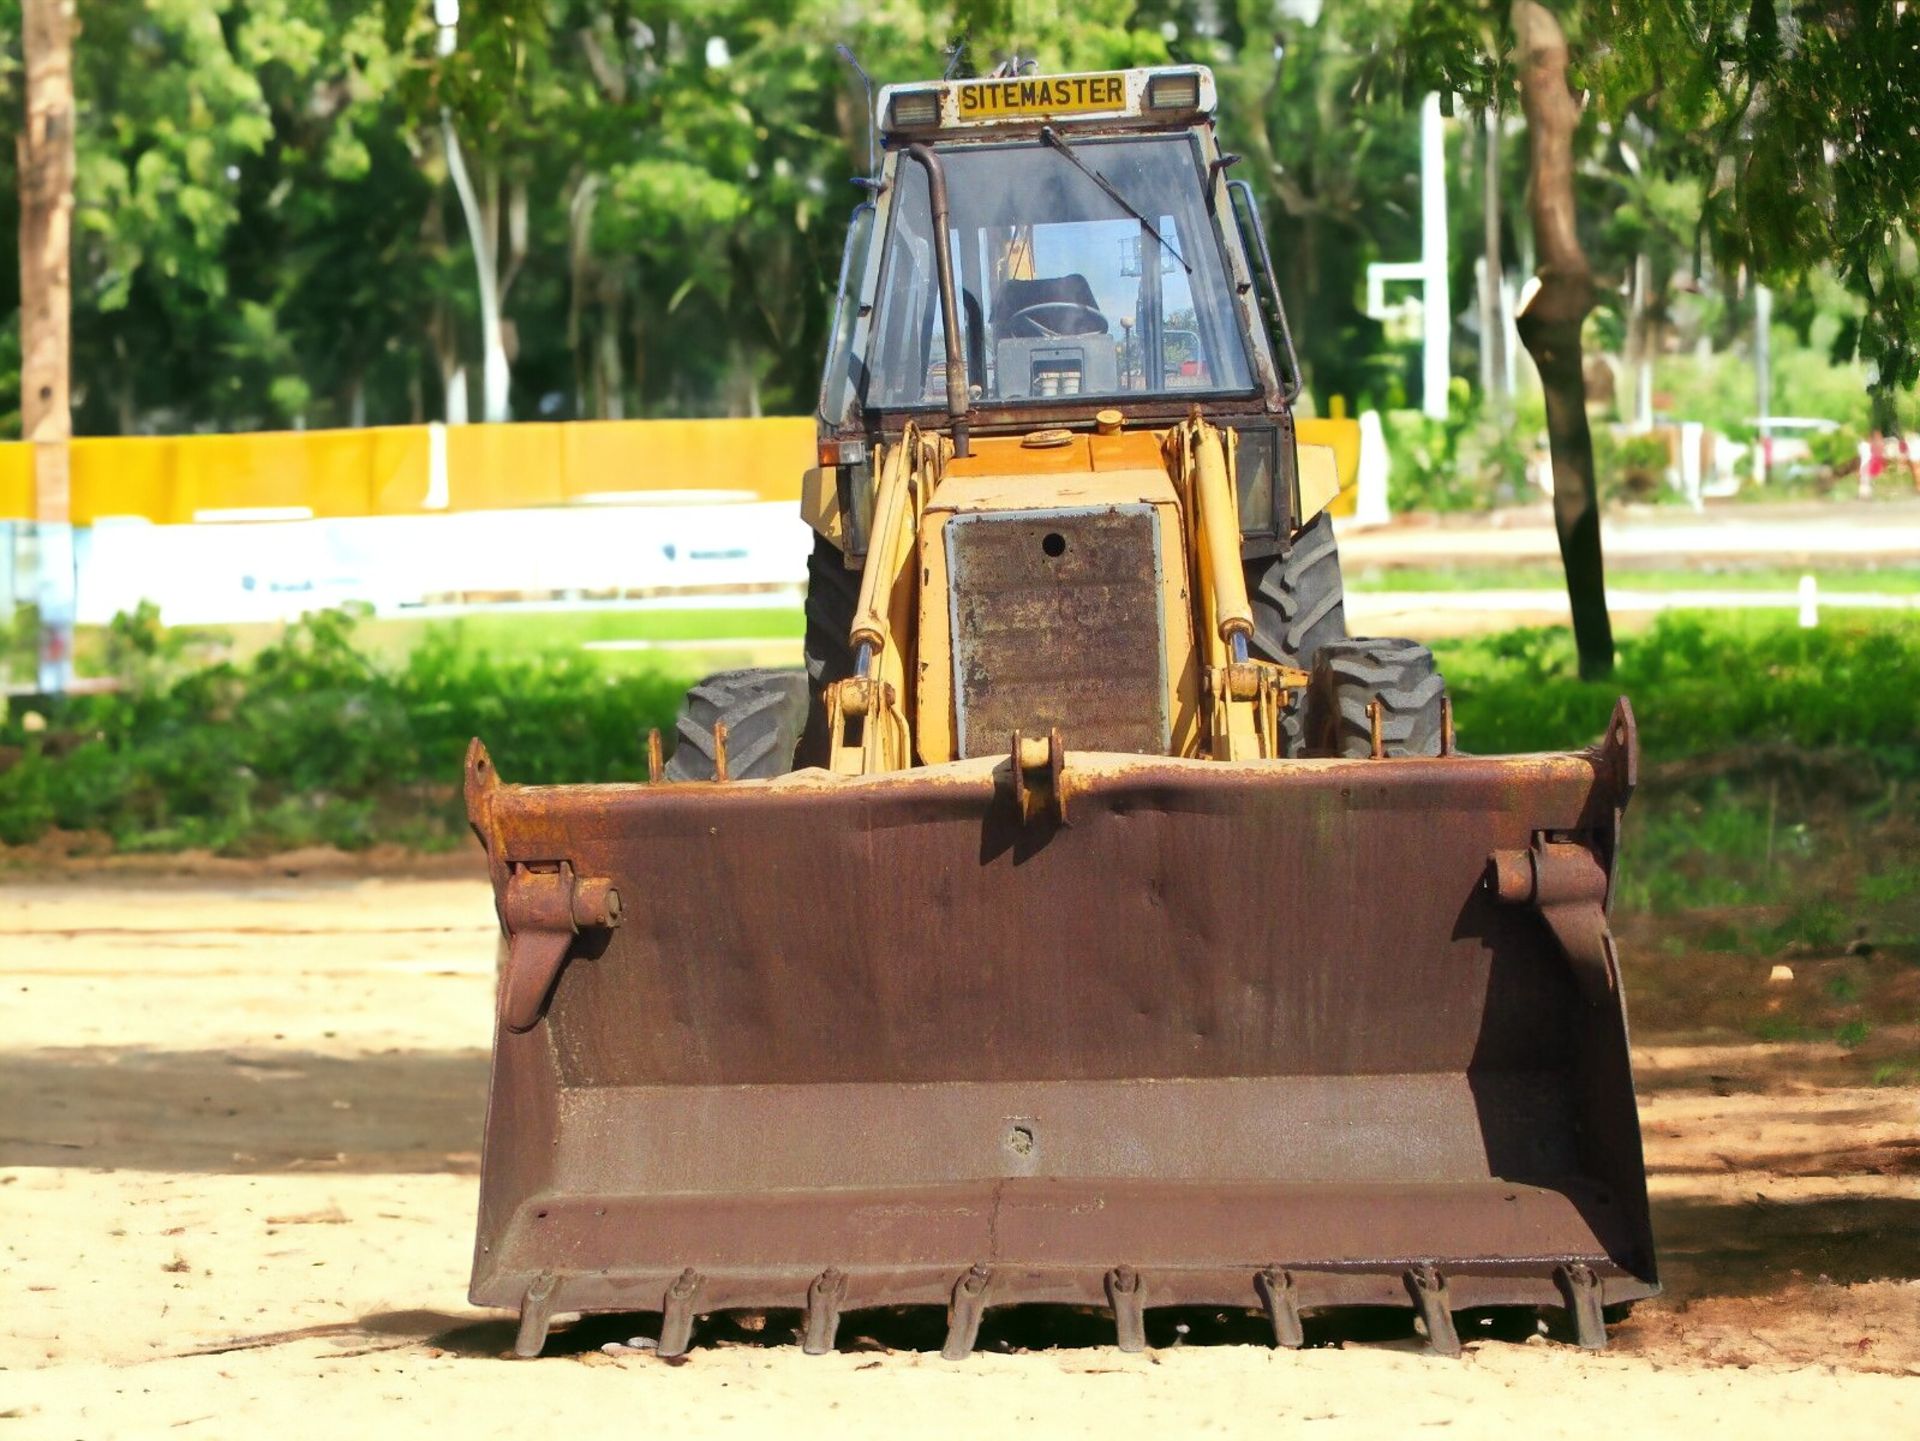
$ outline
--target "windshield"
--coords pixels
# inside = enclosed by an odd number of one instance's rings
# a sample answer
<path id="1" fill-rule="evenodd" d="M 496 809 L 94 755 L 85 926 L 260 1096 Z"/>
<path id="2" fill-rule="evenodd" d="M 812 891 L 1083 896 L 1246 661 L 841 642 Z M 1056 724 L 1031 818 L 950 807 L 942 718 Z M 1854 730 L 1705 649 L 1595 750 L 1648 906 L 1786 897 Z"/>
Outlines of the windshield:
<path id="1" fill-rule="evenodd" d="M 949 230 L 970 388 L 976 401 L 1042 400 L 1074 395 L 1122 397 L 1180 391 L 1246 392 L 1254 384 L 1232 291 L 1204 198 L 1195 147 L 1183 136 L 1072 141 L 1072 154 L 1034 143 L 942 149 L 951 209 Z M 944 400 L 945 369 L 925 172 L 918 165 L 902 160 L 881 276 L 865 399 L 869 407 L 919 407 Z M 1126 200 L 1115 200 L 1095 175 Z"/>

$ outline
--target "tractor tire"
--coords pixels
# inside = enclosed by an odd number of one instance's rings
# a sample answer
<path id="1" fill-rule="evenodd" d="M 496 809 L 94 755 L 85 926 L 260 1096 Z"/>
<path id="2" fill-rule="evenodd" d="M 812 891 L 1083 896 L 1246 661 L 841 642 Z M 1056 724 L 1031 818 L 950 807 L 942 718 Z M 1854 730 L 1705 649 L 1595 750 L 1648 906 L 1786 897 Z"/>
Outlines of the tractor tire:
<path id="1" fill-rule="evenodd" d="M 1310 754 L 1361 759 L 1373 755 L 1369 702 L 1382 703 L 1381 727 L 1384 751 L 1388 757 L 1437 756 L 1441 749 L 1445 685 L 1428 647 L 1407 639 L 1343 639 L 1324 643 L 1315 655 L 1305 706 L 1306 745 Z"/>
<path id="2" fill-rule="evenodd" d="M 807 712 L 807 678 L 798 670 L 751 669 L 717 673 L 689 689 L 677 717 L 677 744 L 664 769 L 668 781 L 715 780 L 716 727 L 725 724 L 729 780 L 767 779 L 791 772 Z"/>
<path id="3" fill-rule="evenodd" d="M 1256 657 L 1310 671 L 1318 651 L 1327 642 L 1345 638 L 1344 589 L 1331 517 L 1323 511 L 1310 520 L 1279 555 L 1245 563 L 1245 574 L 1255 631 L 1250 648 Z"/>
<path id="4" fill-rule="evenodd" d="M 1249 648 L 1255 657 L 1309 671 L 1322 645 L 1346 638 L 1343 583 L 1331 518 L 1324 510 L 1307 523 L 1280 554 L 1245 563 L 1246 584 L 1255 631 Z M 1307 754 L 1306 696 L 1297 694 L 1281 716 L 1282 754 L 1290 759 Z"/>
<path id="5" fill-rule="evenodd" d="M 857 608 L 862 571 L 848 569 L 837 546 L 816 533 L 813 551 L 809 559 L 805 615 L 804 653 L 808 695 L 806 719 L 797 762 L 801 766 L 826 766 L 830 753 L 825 694 L 829 685 L 852 676 L 854 663 L 850 634 Z"/>

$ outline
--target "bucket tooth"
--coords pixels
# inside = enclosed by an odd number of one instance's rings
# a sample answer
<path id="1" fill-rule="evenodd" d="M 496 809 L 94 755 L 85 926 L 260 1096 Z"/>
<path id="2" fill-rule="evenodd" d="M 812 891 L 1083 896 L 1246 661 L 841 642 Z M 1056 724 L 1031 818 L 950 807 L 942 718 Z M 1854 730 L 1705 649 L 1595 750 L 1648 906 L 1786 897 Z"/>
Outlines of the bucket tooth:
<path id="1" fill-rule="evenodd" d="M 1123 1265 L 1110 1270 L 1105 1277 L 1105 1288 L 1115 1321 L 1117 1346 L 1123 1352 L 1140 1352 L 1146 1349 L 1143 1296 L 1138 1273 L 1131 1267 Z"/>
<path id="2" fill-rule="evenodd" d="M 1452 1318 L 1446 1282 L 1432 1263 L 1422 1263 L 1407 1273 L 1407 1285 L 1424 1323 L 1432 1350 L 1438 1355 L 1456 1357 L 1462 1354 L 1462 1347 Z"/>
<path id="3" fill-rule="evenodd" d="M 1292 1349 L 1301 1347 L 1305 1342 L 1297 1296 L 1290 1273 L 1278 1267 L 1270 1267 L 1255 1276 L 1255 1286 L 1272 1327 L 1275 1347 Z"/>
<path id="4" fill-rule="evenodd" d="M 534 1278 L 529 1284 L 521 1306 L 519 1327 L 513 1352 L 519 1358 L 532 1358 L 540 1354 L 548 1335 L 553 1308 L 553 1298 L 557 1288 L 557 1278 L 552 1272 L 544 1272 Z"/>
<path id="5" fill-rule="evenodd" d="M 694 1301 L 703 1278 L 691 1268 L 687 1268 L 668 1287 L 663 1297 L 661 1330 L 656 1354 L 664 1358 L 678 1357 L 686 1353 L 690 1345 L 694 1316 Z"/>
<path id="6" fill-rule="evenodd" d="M 986 1295 L 991 1276 L 991 1269 L 982 1264 L 975 1264 L 955 1283 L 949 1314 L 949 1327 L 941 1355 L 948 1360 L 964 1360 L 973 1351 L 986 1302 Z"/>
<path id="7" fill-rule="evenodd" d="M 1577 1343 L 1583 1350 L 1604 1351 L 1608 1344 L 1600 1283 L 1592 1268 L 1583 1262 L 1572 1262 L 1556 1270 L 1556 1280 L 1567 1302 L 1567 1308 L 1573 1321 Z"/>
<path id="8" fill-rule="evenodd" d="M 835 1268 L 828 1268 L 811 1282 L 808 1289 L 802 1348 L 806 1355 L 822 1355 L 831 1353 L 835 1348 L 837 1329 L 847 1290 L 847 1276 Z"/>

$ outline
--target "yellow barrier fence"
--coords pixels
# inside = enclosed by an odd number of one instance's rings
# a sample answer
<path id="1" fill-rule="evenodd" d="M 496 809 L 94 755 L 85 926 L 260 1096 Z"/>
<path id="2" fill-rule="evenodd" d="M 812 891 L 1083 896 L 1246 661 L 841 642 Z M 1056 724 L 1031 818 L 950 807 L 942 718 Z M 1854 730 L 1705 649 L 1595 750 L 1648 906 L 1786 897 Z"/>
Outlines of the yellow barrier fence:
<path id="1" fill-rule="evenodd" d="M 1341 489 L 1327 509 L 1335 517 L 1345 517 L 1355 514 L 1361 433 L 1358 421 L 1341 416 L 1332 418 L 1299 418 L 1295 424 L 1297 442 L 1328 446 L 1334 451 L 1336 471 Z"/>
<path id="2" fill-rule="evenodd" d="M 81 438 L 71 442 L 72 521 L 79 526 L 122 515 L 173 524 L 265 514 L 335 518 L 550 506 L 592 500 L 723 493 L 742 500 L 797 501 L 802 475 L 814 460 L 815 428 L 809 416 L 754 419 L 536 422 L 495 425 L 377 427 L 348 430 L 150 437 Z M 31 452 L 26 442 L 0 443 L 0 520 L 32 520 L 34 512 Z M 1358 427 L 1350 420 L 1301 420 L 1300 439 L 1333 447 L 1347 509 L 1358 462 Z"/>
<path id="3" fill-rule="evenodd" d="M 723 493 L 742 500 L 797 501 L 802 475 L 814 460 L 815 432 L 811 417 L 761 419 L 538 423 L 499 425 L 375 427 L 354 430 L 76 439 L 71 448 L 72 521 L 83 526 L 108 517 L 142 517 L 158 523 L 182 523 L 263 513 L 305 513 L 321 519 L 529 507 L 675 492 Z M 35 514 L 30 446 L 16 442 L 0 444 L 0 520 L 31 520 Z"/>

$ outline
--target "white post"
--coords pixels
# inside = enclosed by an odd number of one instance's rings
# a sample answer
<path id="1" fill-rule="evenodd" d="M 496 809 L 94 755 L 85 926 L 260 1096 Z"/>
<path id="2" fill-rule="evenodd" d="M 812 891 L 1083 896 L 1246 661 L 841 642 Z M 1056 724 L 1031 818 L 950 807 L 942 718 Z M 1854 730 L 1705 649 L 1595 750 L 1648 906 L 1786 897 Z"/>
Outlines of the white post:
<path id="1" fill-rule="evenodd" d="M 1444 134 L 1439 94 L 1430 92 L 1423 103 L 1421 122 L 1421 183 L 1423 294 L 1423 412 L 1430 417 L 1443 420 L 1447 415 L 1450 374 L 1451 305 L 1448 292 L 1448 248 Z"/>
<path id="2" fill-rule="evenodd" d="M 1370 409 L 1359 416 L 1360 441 L 1358 457 L 1356 507 L 1353 523 L 1355 528 L 1385 525 L 1391 521 L 1388 493 L 1388 482 L 1391 462 L 1379 411 Z"/>
<path id="3" fill-rule="evenodd" d="M 1680 488 L 1691 509 L 1698 513 L 1702 511 L 1704 423 L 1688 421 L 1679 426 L 1679 468 Z"/>
<path id="4" fill-rule="evenodd" d="M 1770 335 L 1772 296 L 1769 286 L 1755 284 L 1755 340 L 1754 344 L 1758 430 L 1755 447 L 1755 482 L 1765 486 L 1769 477 L 1771 442 L 1770 423 Z"/>
<path id="5" fill-rule="evenodd" d="M 1651 325 L 1652 257 L 1643 252 L 1635 258 L 1634 277 L 1632 340 L 1634 393 L 1631 431 L 1636 434 L 1647 434 L 1653 427 L 1653 390 L 1655 347 L 1650 333 Z"/>

